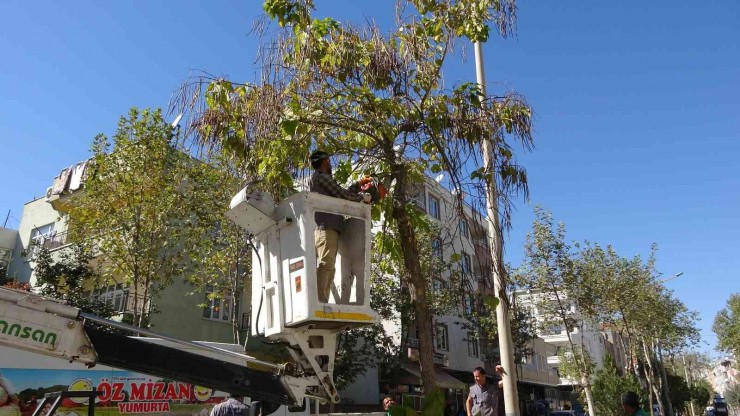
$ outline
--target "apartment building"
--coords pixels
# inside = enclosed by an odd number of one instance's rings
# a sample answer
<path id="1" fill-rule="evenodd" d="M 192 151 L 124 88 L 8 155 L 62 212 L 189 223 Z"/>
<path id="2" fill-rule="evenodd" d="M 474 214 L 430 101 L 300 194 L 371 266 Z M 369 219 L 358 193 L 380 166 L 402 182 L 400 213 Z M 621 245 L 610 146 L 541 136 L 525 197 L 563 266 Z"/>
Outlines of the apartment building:
<path id="1" fill-rule="evenodd" d="M 468 281 L 469 293 L 462 297 L 458 310 L 434 317 L 434 357 L 438 372 L 437 381 L 439 386 L 446 390 L 447 399 L 453 413 L 464 406 L 469 386 L 473 384 L 472 369 L 479 366 L 486 368 L 489 375 L 493 374 L 495 365 L 501 362 L 497 339 L 477 339 L 464 317 L 477 307 L 475 299 L 482 295 L 493 295 L 493 285 L 487 225 L 481 212 L 467 204 L 460 208 L 456 196 L 435 180 L 428 178 L 422 187 L 418 187 L 412 196 L 413 202 L 439 226 L 440 237 L 431 241 L 435 256 L 448 259 L 456 252 L 460 259 L 456 267 Z M 536 400 L 549 399 L 554 402 L 558 396 L 556 390 L 560 380 L 557 370 L 548 363 L 548 357 L 555 355 L 557 347 L 538 337 L 530 341 L 531 354 L 523 359 L 516 369 L 521 408 Z M 404 334 L 396 321 L 384 323 L 387 330 L 395 331 L 397 342 L 408 351 L 409 362 L 406 366 L 413 371 L 419 340 L 414 327 L 410 327 Z M 433 287 L 446 285 L 444 274 L 439 283 L 435 282 Z M 463 384 L 456 383 L 444 376 L 451 375 Z M 408 391 L 413 391 L 414 385 L 408 385 Z"/>
<path id="2" fill-rule="evenodd" d="M 548 356 L 547 363 L 556 369 L 560 366 L 560 354 L 569 351 L 571 342 L 575 345 L 583 345 L 598 369 L 603 367 L 604 360 L 607 351 L 606 340 L 600 329 L 587 321 L 581 319 L 574 303 L 568 301 L 567 296 L 561 296 L 560 301 L 565 309 L 567 315 L 576 321 L 583 323 L 582 327 L 567 328 L 560 322 L 547 316 L 543 306 L 546 303 L 557 302 L 548 294 L 536 291 L 526 290 L 528 291 L 516 291 L 514 295 L 521 306 L 526 310 L 536 326 L 537 335 L 546 343 L 555 347 L 555 354 Z M 560 375 L 559 385 L 572 386 L 580 382 Z"/>
<path id="3" fill-rule="evenodd" d="M 487 348 L 476 336 L 465 316 L 474 306 L 475 295 L 490 279 L 490 256 L 486 255 L 487 234 L 480 221 L 480 215 L 468 205 L 460 207 L 452 193 L 432 178 L 426 178 L 425 183 L 417 185 L 409 197 L 419 210 L 426 214 L 439 231 L 439 235 L 429 241 L 433 255 L 449 262 L 453 255 L 459 256 L 459 261 L 452 264 L 469 289 L 467 296 L 461 296 L 457 307 L 445 314 L 433 316 L 433 338 L 429 340 L 420 339 L 416 325 L 412 324 L 402 328 L 400 315 L 383 323 L 385 329 L 402 351 L 403 361 L 396 380 L 380 380 L 381 392 L 401 396 L 405 403 L 419 409 L 423 397 L 418 360 L 419 346 L 425 342 L 431 342 L 434 349 L 434 360 L 437 385 L 444 390 L 453 414 L 462 409 L 469 385 L 473 382 L 471 373 L 473 368 L 486 366 L 487 362 L 493 363 L 496 359 L 493 349 Z M 444 290 L 451 284 L 448 272 L 433 277 L 432 290 Z"/>

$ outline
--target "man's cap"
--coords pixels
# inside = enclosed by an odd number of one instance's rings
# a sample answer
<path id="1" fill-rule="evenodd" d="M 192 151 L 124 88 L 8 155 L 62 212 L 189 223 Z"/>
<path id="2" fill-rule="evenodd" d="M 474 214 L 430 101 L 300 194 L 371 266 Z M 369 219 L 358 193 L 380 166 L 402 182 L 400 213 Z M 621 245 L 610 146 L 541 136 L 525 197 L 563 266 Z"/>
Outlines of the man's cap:
<path id="1" fill-rule="evenodd" d="M 629 391 L 623 395 L 622 399 L 622 403 L 629 406 L 633 408 L 638 408 L 639 406 L 639 398 L 637 394 L 631 391 Z"/>
<path id="2" fill-rule="evenodd" d="M 310 161 L 313 168 L 317 169 L 322 161 L 330 156 L 329 154 L 324 151 L 320 150 L 316 150 L 311 153 L 310 157 Z"/>

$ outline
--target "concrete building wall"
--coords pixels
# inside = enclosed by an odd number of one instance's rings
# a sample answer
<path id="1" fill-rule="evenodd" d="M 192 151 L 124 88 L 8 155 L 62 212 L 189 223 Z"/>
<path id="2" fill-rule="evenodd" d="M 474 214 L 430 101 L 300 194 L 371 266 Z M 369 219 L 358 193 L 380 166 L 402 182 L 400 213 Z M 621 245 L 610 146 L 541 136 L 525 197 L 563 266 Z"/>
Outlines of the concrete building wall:
<path id="1" fill-rule="evenodd" d="M 1 227 L 0 228 L 0 249 L 14 250 L 18 237 L 18 231 Z"/>
<path id="2" fill-rule="evenodd" d="M 192 294 L 194 287 L 180 279 L 175 279 L 172 285 L 163 290 L 153 301 L 155 306 L 160 312 L 152 315 L 150 319 L 154 331 L 187 340 L 198 340 L 229 343 L 234 342 L 232 323 L 228 320 L 205 318 L 202 304 L 207 302 L 205 292 L 199 292 Z M 241 319 L 241 311 L 237 316 Z M 249 297 L 242 297 L 242 299 L 249 299 Z"/>
<path id="3" fill-rule="evenodd" d="M 42 229 L 48 226 L 53 227 L 53 231 L 54 235 L 58 235 L 67 231 L 66 219 L 63 214 L 58 212 L 47 202 L 45 197 L 41 197 L 25 204 L 23 208 L 18 231 L 18 238 L 9 270 L 9 274 L 21 282 L 30 282 L 32 286 L 36 283 L 33 278 L 33 270 L 36 264 L 31 257 L 27 255 L 31 249 L 31 240 L 34 230 Z"/>
<path id="4" fill-rule="evenodd" d="M 534 354 L 523 358 L 524 362 L 519 365 L 519 382 L 550 386 L 557 386 L 560 380 L 557 373 L 549 362 L 548 357 L 556 356 L 556 346 L 545 342 L 542 338 L 536 337 L 530 344 Z"/>

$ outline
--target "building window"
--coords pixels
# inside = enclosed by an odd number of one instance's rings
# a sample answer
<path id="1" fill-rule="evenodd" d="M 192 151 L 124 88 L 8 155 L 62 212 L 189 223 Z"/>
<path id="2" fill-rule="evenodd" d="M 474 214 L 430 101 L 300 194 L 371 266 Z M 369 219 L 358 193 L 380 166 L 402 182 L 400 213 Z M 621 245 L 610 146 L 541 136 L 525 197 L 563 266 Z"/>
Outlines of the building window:
<path id="1" fill-rule="evenodd" d="M 449 348 L 448 327 L 444 324 L 436 324 L 436 330 L 434 335 L 435 341 L 435 348 L 438 350 L 442 350 L 447 351 Z"/>
<path id="2" fill-rule="evenodd" d="M 459 222 L 459 226 L 460 232 L 463 237 L 468 238 L 469 236 L 469 232 L 468 223 L 466 219 L 461 218 Z"/>
<path id="3" fill-rule="evenodd" d="M 409 187 L 410 188 L 409 195 L 409 200 L 413 202 L 417 207 L 425 211 L 426 211 L 425 196 L 425 189 L 423 184 L 410 184 Z"/>
<path id="4" fill-rule="evenodd" d="M 468 332 L 467 340 L 468 344 L 468 352 L 469 356 L 474 357 L 479 357 L 479 346 L 478 341 L 475 337 L 474 333 L 472 332 Z"/>
<path id="5" fill-rule="evenodd" d="M 472 314 L 474 310 L 474 302 L 473 295 L 471 294 L 464 294 L 463 297 L 465 312 L 468 315 L 472 315 Z"/>
<path id="6" fill-rule="evenodd" d="M 433 278 L 432 280 L 432 284 L 433 292 L 439 294 L 443 292 L 446 288 L 446 283 L 444 280 L 437 278 Z"/>
<path id="7" fill-rule="evenodd" d="M 551 325 L 545 332 L 546 335 L 561 335 L 563 331 L 561 326 L 559 325 Z"/>
<path id="8" fill-rule="evenodd" d="M 472 263 L 470 255 L 464 252 L 463 252 L 461 256 L 461 271 L 466 275 L 471 275 L 472 273 Z"/>
<path id="9" fill-rule="evenodd" d="M 442 244 L 442 240 L 438 237 L 437 237 L 432 240 L 432 252 L 433 256 L 442 260 L 443 256 Z"/>
<path id="10" fill-rule="evenodd" d="M 55 223 L 51 223 L 32 229 L 31 237 L 32 241 L 52 236 L 55 230 Z"/>
<path id="11" fill-rule="evenodd" d="M 38 253 L 39 248 L 45 245 L 47 241 L 53 238 L 55 234 L 55 223 L 51 223 L 32 229 L 31 238 L 28 249 L 29 254 L 28 259 L 32 259 L 35 258 L 37 251 Z"/>
<path id="12" fill-rule="evenodd" d="M 231 317 L 230 314 L 230 307 L 233 299 L 229 296 L 225 296 L 224 298 L 212 298 L 211 295 L 214 291 L 213 286 L 209 286 L 206 288 L 205 301 L 205 306 L 203 310 L 203 318 L 212 320 L 229 321 Z"/>
<path id="13" fill-rule="evenodd" d="M 12 257 L 12 251 L 13 250 L 0 248 L 0 269 L 4 269 L 7 271 L 8 268 Z M 0 279 L 1 278 L 6 276 L 0 275 Z"/>
<path id="14" fill-rule="evenodd" d="M 438 221 L 441 217 L 440 206 L 440 202 L 438 198 L 430 195 L 429 198 L 429 207 L 428 214 L 434 218 L 438 219 Z"/>
<path id="15" fill-rule="evenodd" d="M 129 289 L 121 284 L 114 284 L 99 288 L 93 291 L 93 294 L 110 305 L 116 312 L 121 313 L 129 311 L 132 307 L 129 307 Z M 144 305 L 138 305 L 141 307 Z"/>

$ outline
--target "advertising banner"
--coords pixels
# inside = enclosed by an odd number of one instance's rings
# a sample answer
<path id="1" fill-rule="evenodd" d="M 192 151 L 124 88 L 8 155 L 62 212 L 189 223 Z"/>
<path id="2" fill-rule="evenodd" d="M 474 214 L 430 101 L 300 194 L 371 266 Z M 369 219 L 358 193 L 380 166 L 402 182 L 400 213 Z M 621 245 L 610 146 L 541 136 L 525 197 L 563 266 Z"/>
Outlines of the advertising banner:
<path id="1" fill-rule="evenodd" d="M 215 392 L 211 389 L 128 371 L 110 370 L 74 370 L 11 368 L 1 368 L 0 373 L 0 416 L 31 416 L 45 394 L 62 391 L 90 391 L 94 388 L 103 394 L 96 399 L 95 410 L 96 415 L 111 416 L 133 414 L 195 416 L 208 416 L 212 407 L 227 398 L 227 393 Z M 86 416 L 87 410 L 88 398 L 64 398 L 54 416 Z"/>

